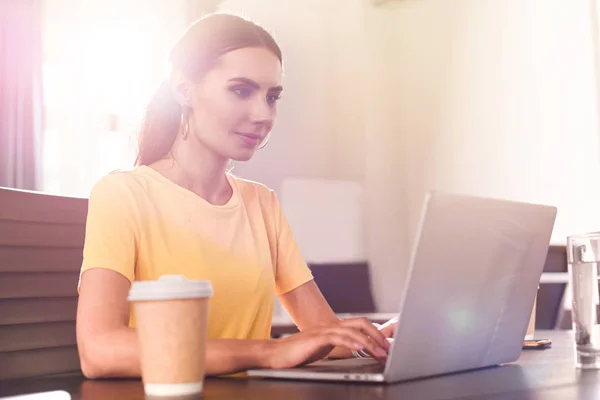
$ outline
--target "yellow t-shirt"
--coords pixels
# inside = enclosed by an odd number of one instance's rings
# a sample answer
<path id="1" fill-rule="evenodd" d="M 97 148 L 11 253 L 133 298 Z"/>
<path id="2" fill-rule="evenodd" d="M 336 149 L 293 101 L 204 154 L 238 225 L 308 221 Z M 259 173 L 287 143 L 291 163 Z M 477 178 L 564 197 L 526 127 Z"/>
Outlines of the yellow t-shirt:
<path id="1" fill-rule="evenodd" d="M 192 192 L 174 183 L 150 167 L 142 166 L 131 171 L 113 173 L 101 179 L 93 188 L 89 200 L 83 263 L 81 273 L 92 268 L 106 268 L 120 273 L 130 280 L 154 280 L 165 274 L 182 274 L 189 279 L 210 280 L 214 291 L 210 302 L 208 338 L 265 339 L 269 337 L 275 295 L 288 292 L 311 280 L 312 275 L 301 255 L 294 237 L 274 192 L 261 184 L 226 175 L 233 189 L 233 195 L 226 205 L 218 206 L 212 205 Z M 131 308 L 129 326 L 135 327 L 135 316 Z"/>

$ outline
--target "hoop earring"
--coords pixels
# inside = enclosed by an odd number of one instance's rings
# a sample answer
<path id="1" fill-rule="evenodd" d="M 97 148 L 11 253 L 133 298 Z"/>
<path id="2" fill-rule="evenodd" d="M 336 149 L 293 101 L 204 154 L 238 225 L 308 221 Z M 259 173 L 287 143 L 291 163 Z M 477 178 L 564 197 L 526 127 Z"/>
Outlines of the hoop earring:
<path id="1" fill-rule="evenodd" d="M 181 114 L 180 128 L 183 139 L 186 140 L 188 136 L 189 132 L 189 118 L 188 114 L 184 109 Z"/>
<path id="2" fill-rule="evenodd" d="M 256 150 L 260 150 L 264 148 L 265 148 L 268 143 L 270 136 L 270 132 L 256 148 Z"/>

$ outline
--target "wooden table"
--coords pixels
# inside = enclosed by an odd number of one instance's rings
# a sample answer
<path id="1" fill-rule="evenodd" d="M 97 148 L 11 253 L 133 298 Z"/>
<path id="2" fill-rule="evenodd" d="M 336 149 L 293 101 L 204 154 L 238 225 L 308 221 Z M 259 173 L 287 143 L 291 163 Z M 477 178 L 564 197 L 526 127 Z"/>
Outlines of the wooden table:
<path id="1" fill-rule="evenodd" d="M 204 399 L 283 399 L 287 400 L 380 399 L 438 400 L 447 399 L 484 399 L 501 400 L 516 399 L 539 400 L 600 399 L 600 371 L 581 371 L 573 367 L 573 342 L 571 332 L 563 331 L 540 331 L 536 336 L 540 338 L 551 337 L 554 343 L 552 349 L 524 351 L 518 363 L 475 371 L 388 385 L 383 384 L 302 382 L 250 379 L 221 379 L 211 378 L 206 380 Z M 0 382 L 0 396 L 4 396 L 45 391 L 60 390 L 68 392 L 73 400 L 128 399 L 144 399 L 143 388 L 140 380 L 118 380 L 90 381 L 78 376 L 70 376 Z M 44 396 L 35 400 L 45 400 Z"/>

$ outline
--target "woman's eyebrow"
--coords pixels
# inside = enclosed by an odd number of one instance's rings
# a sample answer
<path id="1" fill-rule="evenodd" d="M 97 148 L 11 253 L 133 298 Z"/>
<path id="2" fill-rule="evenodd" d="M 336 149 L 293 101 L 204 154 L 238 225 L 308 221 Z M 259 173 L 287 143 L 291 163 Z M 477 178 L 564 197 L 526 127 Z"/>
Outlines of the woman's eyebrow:
<path id="1" fill-rule="evenodd" d="M 229 82 L 240 82 L 248 85 L 258 90 L 261 87 L 259 83 L 251 79 L 244 77 L 236 77 L 229 79 Z M 280 86 L 277 86 L 269 88 L 269 91 L 282 91 L 284 87 Z"/>

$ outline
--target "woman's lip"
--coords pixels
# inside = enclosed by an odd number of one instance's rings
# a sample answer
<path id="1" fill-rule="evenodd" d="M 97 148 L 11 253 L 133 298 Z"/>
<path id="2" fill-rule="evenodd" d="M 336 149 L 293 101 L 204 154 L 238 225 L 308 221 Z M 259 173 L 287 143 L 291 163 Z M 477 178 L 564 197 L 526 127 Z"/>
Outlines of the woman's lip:
<path id="1" fill-rule="evenodd" d="M 260 143 L 261 139 L 261 135 L 250 134 L 246 134 L 238 132 L 235 132 L 241 139 L 244 142 L 248 145 L 252 146 L 256 146 Z"/>
<path id="2" fill-rule="evenodd" d="M 244 136 L 249 138 L 256 139 L 260 139 L 261 137 L 260 135 L 251 133 L 235 132 L 236 134 Z"/>

